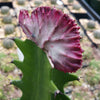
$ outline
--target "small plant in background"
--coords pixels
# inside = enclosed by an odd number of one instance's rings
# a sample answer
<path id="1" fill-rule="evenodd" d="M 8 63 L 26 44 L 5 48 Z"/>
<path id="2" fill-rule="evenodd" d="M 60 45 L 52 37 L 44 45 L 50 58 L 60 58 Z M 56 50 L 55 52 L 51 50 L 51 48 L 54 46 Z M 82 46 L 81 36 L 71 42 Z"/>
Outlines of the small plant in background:
<path id="1" fill-rule="evenodd" d="M 15 28 L 13 24 L 8 24 L 10 25 L 6 25 L 4 29 L 5 35 L 9 35 L 13 33 L 14 33 L 15 29 Z"/>
<path id="2" fill-rule="evenodd" d="M 68 0 L 68 3 L 73 3 L 74 0 Z"/>
<path id="3" fill-rule="evenodd" d="M 10 66 L 8 62 L 10 62 L 12 58 L 17 59 L 18 59 L 17 55 L 13 53 L 10 54 L 0 53 L 0 70 L 4 73 L 10 72 L 14 70 L 15 69 L 15 65 L 11 64 Z"/>
<path id="4" fill-rule="evenodd" d="M 100 73 L 97 71 L 100 70 L 100 61 L 97 61 L 94 59 L 90 61 L 89 65 L 89 69 L 87 73 L 86 74 L 86 79 L 89 85 L 90 84 L 92 86 L 94 86 L 100 83 L 100 77 L 99 79 Z"/>
<path id="5" fill-rule="evenodd" d="M 23 73 L 23 77 L 21 80 L 17 81 L 10 82 L 22 90 L 23 94 L 20 100 L 70 100 L 68 96 L 64 94 L 64 84 L 70 82 L 70 81 L 79 80 L 79 78 L 75 75 L 69 73 L 72 72 L 76 72 L 80 67 L 81 69 L 82 59 L 82 53 L 83 51 L 80 46 L 80 42 L 79 27 L 76 26 L 75 21 L 71 19 L 68 15 L 64 14 L 60 11 L 53 8 L 52 10 L 50 7 L 37 7 L 31 14 L 31 18 L 29 15 L 27 10 L 22 10 L 20 11 L 19 20 L 20 25 L 22 28 L 28 39 L 27 38 L 24 42 L 18 39 L 14 39 L 15 42 L 18 47 L 22 52 L 24 56 L 24 60 L 22 61 L 15 61 L 17 60 L 12 61 L 22 72 Z"/>
<path id="6" fill-rule="evenodd" d="M 9 49 L 13 47 L 14 45 L 14 44 L 13 40 L 6 38 L 3 40 L 3 47 L 7 49 Z"/>
<path id="7" fill-rule="evenodd" d="M 87 49 L 87 46 L 84 46 L 83 51 L 84 49 L 83 58 L 84 60 L 91 59 L 93 59 L 94 58 L 92 54 L 92 48 L 90 47 L 91 48 L 88 47 Z"/>
<path id="8" fill-rule="evenodd" d="M 40 6 L 42 3 L 42 1 L 40 0 L 35 0 L 34 3 L 35 5 Z"/>
<path id="9" fill-rule="evenodd" d="M 89 70 L 87 74 L 86 72 L 86 79 L 89 85 L 90 83 L 91 86 L 95 86 L 95 85 L 100 83 L 100 77 L 99 79 L 100 74 L 100 73 L 99 73 L 95 70 L 90 70 L 90 72 Z"/>
<path id="10" fill-rule="evenodd" d="M 81 6 L 80 4 L 73 4 L 73 9 L 78 10 L 80 10 Z"/>
<path id="11" fill-rule="evenodd" d="M 92 29 L 96 27 L 96 25 L 94 21 L 90 20 L 87 24 L 87 28 L 88 28 Z"/>
<path id="12" fill-rule="evenodd" d="M 9 10 L 9 7 L 7 6 L 2 6 L 1 9 L 1 13 L 4 14 L 8 14 Z"/>
<path id="13" fill-rule="evenodd" d="M 98 70 L 96 71 L 100 70 L 100 61 L 97 61 L 94 59 L 90 61 L 89 66 L 91 66 L 91 68 Z"/>
<path id="14" fill-rule="evenodd" d="M 57 9 L 63 11 L 63 6 L 56 6 Z"/>
<path id="15" fill-rule="evenodd" d="M 81 31 L 80 34 L 81 38 L 80 40 L 82 43 L 84 36 L 85 38 L 85 35 L 83 31 Z"/>
<path id="16" fill-rule="evenodd" d="M 54 4 L 55 5 L 57 1 L 58 0 L 51 0 L 51 4 Z"/>
<path id="17" fill-rule="evenodd" d="M 17 0 L 18 5 L 24 5 L 26 0 Z"/>
<path id="18" fill-rule="evenodd" d="M 12 16 L 8 15 L 6 16 L 4 16 L 2 21 L 4 22 L 2 23 L 8 24 L 12 23 Z"/>
<path id="19" fill-rule="evenodd" d="M 7 99 L 4 92 L 2 88 L 4 86 L 2 85 L 4 84 L 0 83 L 0 100 L 7 100 Z M 0 73 L 0 81 L 1 83 L 3 79 L 4 78 L 6 77 L 3 77 Z"/>
<path id="20" fill-rule="evenodd" d="M 100 30 L 95 30 L 93 33 L 94 37 L 98 39 L 100 39 Z"/>

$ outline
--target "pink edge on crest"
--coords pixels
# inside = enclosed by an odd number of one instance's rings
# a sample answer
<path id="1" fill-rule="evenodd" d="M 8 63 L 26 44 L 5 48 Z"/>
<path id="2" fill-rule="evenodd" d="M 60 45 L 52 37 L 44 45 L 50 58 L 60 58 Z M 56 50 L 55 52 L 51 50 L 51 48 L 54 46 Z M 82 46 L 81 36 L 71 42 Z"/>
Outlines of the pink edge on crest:
<path id="1" fill-rule="evenodd" d="M 19 20 L 20 25 L 22 28 L 24 32 L 29 39 L 33 41 L 41 48 L 45 51 L 50 58 L 55 68 L 66 73 L 67 72 L 76 72 L 80 67 L 81 69 L 82 61 L 82 54 L 83 50 L 81 49 L 80 42 L 79 28 L 75 22 L 75 20 L 72 20 L 68 15 L 61 12 L 62 11 L 56 10 L 54 7 L 53 9 L 49 7 L 39 7 L 32 11 L 31 17 L 29 16 L 28 11 L 24 10 L 22 10 L 20 11 Z"/>

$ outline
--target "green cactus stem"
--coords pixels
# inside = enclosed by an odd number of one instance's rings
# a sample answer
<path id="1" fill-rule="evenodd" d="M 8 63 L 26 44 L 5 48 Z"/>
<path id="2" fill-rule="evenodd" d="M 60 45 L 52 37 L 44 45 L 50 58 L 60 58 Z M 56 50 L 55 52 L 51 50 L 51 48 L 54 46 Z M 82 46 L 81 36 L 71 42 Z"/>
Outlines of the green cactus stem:
<path id="1" fill-rule="evenodd" d="M 32 42 L 31 42 L 28 40 L 25 41 L 25 43 L 26 44 L 28 45 L 25 45 L 24 46 L 24 42 L 23 42 L 19 40 L 15 39 L 15 42 L 21 50 L 23 52 L 24 56 L 24 61 L 22 62 L 17 61 L 13 61 L 13 62 L 23 73 L 23 77 L 21 81 L 17 81 L 13 83 L 18 86 L 22 91 L 23 92 L 23 96 L 22 96 L 21 100 L 50 100 L 49 86 L 50 82 L 50 73 L 49 75 L 50 67 L 51 67 L 45 53 Z M 28 52 L 28 53 L 26 52 L 27 50 Z"/>
<path id="2" fill-rule="evenodd" d="M 23 75 L 22 79 L 18 81 L 12 81 L 11 83 L 20 88 L 23 94 L 20 100 L 70 100 L 64 93 L 63 88 L 65 83 L 70 81 L 77 80 L 78 80 L 78 77 L 70 74 L 59 71 L 60 70 L 52 69 L 52 68 L 47 57 L 45 52 L 41 49 L 33 42 L 30 40 L 28 40 L 22 41 L 18 39 L 14 39 L 15 42 L 18 47 L 22 52 L 24 56 L 24 60 L 23 62 L 17 61 L 15 60 L 11 62 L 13 63 L 22 71 Z M 56 93 L 56 97 L 55 95 Z"/>

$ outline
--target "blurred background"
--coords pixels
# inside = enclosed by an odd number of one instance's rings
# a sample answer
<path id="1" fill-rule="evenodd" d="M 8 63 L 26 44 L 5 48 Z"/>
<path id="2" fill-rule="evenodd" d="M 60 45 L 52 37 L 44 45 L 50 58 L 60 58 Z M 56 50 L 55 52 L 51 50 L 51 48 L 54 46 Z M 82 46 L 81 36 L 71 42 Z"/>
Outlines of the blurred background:
<path id="1" fill-rule="evenodd" d="M 55 7 L 55 8 L 60 10 L 67 14 L 73 19 L 75 19 L 76 23 L 80 26 L 80 32 L 81 38 L 80 42 L 82 47 L 84 51 L 83 56 L 83 61 L 82 68 L 75 73 L 74 74 L 78 75 L 80 79 L 80 81 L 75 81 L 65 85 L 65 90 L 66 94 L 70 96 L 71 100 L 100 100 L 100 0 L 0 0 L 0 100 L 12 100 L 12 98 L 22 97 L 21 96 L 22 94 L 20 90 L 12 85 L 10 85 L 11 80 L 18 80 L 21 78 L 22 74 L 20 70 L 14 65 L 10 63 L 13 59 L 18 59 L 22 60 L 23 56 L 20 51 L 11 39 L 11 38 L 16 37 L 25 40 L 26 38 L 19 25 L 18 21 L 18 17 L 20 9 L 25 9 L 29 10 L 29 13 L 37 7 L 40 6 L 46 6 Z"/>

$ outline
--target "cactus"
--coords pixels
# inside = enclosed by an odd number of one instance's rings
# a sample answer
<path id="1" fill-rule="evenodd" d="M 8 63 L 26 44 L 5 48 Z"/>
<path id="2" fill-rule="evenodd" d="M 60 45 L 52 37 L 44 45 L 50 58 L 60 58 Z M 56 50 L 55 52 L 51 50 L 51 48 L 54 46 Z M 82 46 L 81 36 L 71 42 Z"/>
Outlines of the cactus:
<path id="1" fill-rule="evenodd" d="M 9 11 L 9 7 L 7 6 L 2 6 L 1 9 L 1 13 L 3 14 L 7 14 Z"/>
<path id="2" fill-rule="evenodd" d="M 2 21 L 4 22 L 2 23 L 8 24 L 12 23 L 12 16 L 8 15 L 10 16 L 4 16 Z"/>
<path id="3" fill-rule="evenodd" d="M 24 5 L 25 4 L 25 0 L 17 0 L 18 5 Z"/>
<path id="4" fill-rule="evenodd" d="M 12 61 L 22 72 L 23 73 L 23 77 L 21 80 L 17 81 L 10 82 L 22 90 L 23 94 L 20 100 L 70 100 L 68 96 L 64 94 L 64 84 L 70 82 L 70 81 L 79 80 L 77 76 L 73 75 L 68 72 L 75 72 L 81 67 L 82 61 L 82 53 L 83 51 L 80 46 L 80 38 L 78 30 L 80 28 L 76 26 L 75 21 L 74 21 L 67 15 L 60 11 L 55 9 L 56 8 L 44 7 L 37 7 L 31 14 L 31 18 L 27 10 L 21 10 L 19 16 L 19 23 L 22 28 L 28 39 L 24 41 L 18 39 L 14 39 L 15 42 L 18 47 L 21 51 L 24 56 L 24 60 L 22 61 L 15 61 L 17 60 Z"/>
<path id="5" fill-rule="evenodd" d="M 94 37 L 98 39 L 100 39 L 100 30 L 95 30 L 93 33 Z"/>
<path id="6" fill-rule="evenodd" d="M 5 33 L 5 35 L 7 35 L 12 34 L 15 30 L 15 29 L 14 25 L 10 24 L 12 25 L 6 25 L 4 29 Z"/>
<path id="7" fill-rule="evenodd" d="M 74 0 L 68 0 L 68 3 L 73 3 Z"/>
<path id="8" fill-rule="evenodd" d="M 87 27 L 91 29 L 95 28 L 95 26 L 96 26 L 94 21 L 90 20 L 87 24 Z"/>
<path id="9" fill-rule="evenodd" d="M 13 40 L 6 38 L 3 40 L 3 47 L 7 49 L 9 49 L 13 47 L 14 45 L 14 44 Z"/>
<path id="10" fill-rule="evenodd" d="M 73 9 L 78 10 L 80 10 L 81 6 L 80 4 L 73 4 Z"/>
<path id="11" fill-rule="evenodd" d="M 11 62 L 16 65 L 23 73 L 23 77 L 22 80 L 15 80 L 10 83 L 13 84 L 22 90 L 23 94 L 20 100 L 70 100 L 68 96 L 64 94 L 64 84 L 70 82 L 70 81 L 79 80 L 78 77 L 72 74 L 62 72 L 58 70 L 54 69 L 52 69 L 45 52 L 41 49 L 33 42 L 31 40 L 27 40 L 23 41 L 16 38 L 14 40 L 16 44 L 20 49 L 24 55 L 24 60 L 23 62 L 17 61 L 15 60 Z M 55 98 L 55 94 L 57 94 L 56 96 Z"/>
<path id="12" fill-rule="evenodd" d="M 43 2 L 39 0 L 35 0 L 34 3 L 35 5 L 40 6 L 42 3 Z"/>

